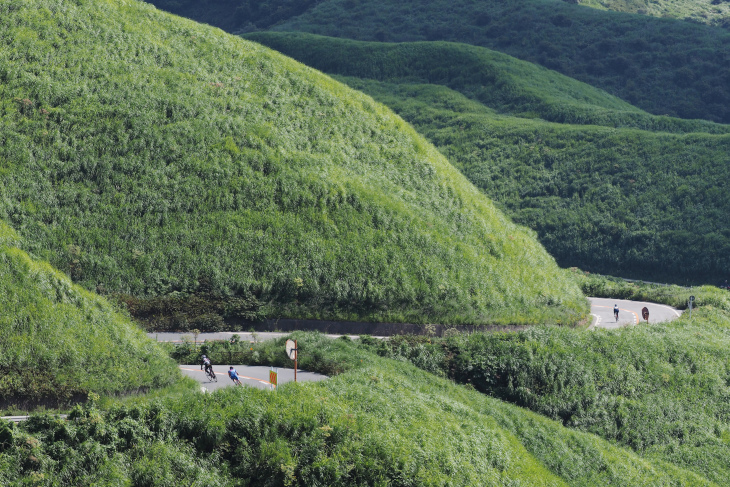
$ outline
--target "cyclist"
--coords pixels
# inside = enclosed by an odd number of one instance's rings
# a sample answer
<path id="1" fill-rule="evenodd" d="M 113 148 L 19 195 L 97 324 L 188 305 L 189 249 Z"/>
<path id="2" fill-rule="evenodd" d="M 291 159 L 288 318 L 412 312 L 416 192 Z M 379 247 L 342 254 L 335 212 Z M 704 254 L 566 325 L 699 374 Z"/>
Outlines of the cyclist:
<path id="1" fill-rule="evenodd" d="M 230 366 L 228 373 L 229 376 L 234 383 L 240 386 L 242 385 L 237 372 L 234 368 L 233 366 Z"/>
<path id="2" fill-rule="evenodd" d="M 617 304 L 615 304 L 614 308 L 613 312 L 614 311 L 615 320 L 618 321 L 619 312 L 619 308 L 618 308 Z"/>
<path id="3" fill-rule="evenodd" d="M 213 371 L 211 362 L 209 358 L 205 355 L 202 355 L 201 360 L 201 370 L 203 370 L 204 369 L 206 373 L 213 376 L 215 375 Z"/>

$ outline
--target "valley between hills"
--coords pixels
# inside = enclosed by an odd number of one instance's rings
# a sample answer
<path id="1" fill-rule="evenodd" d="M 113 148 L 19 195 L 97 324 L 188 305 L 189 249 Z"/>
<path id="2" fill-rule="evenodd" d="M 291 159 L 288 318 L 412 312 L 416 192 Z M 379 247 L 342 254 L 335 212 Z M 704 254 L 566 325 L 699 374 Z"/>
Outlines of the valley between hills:
<path id="1" fill-rule="evenodd" d="M 635 2 L 535 0 L 473 2 L 346 0 L 252 2 L 248 0 L 0 0 L 0 414 L 29 416 L 19 423 L 0 419 L 0 486 L 237 486 L 728 485 L 730 467 L 730 292 L 722 284 L 730 272 L 728 206 L 730 43 L 723 2 Z M 229 366 L 282 369 L 279 388 L 251 374 L 263 387 L 200 388 L 201 355 L 209 356 L 223 386 Z M 358 332 L 332 338 L 303 324 L 387 324 L 389 338 Z M 298 368 L 324 380 L 288 382 L 285 340 L 297 340 Z M 262 341 L 262 333 L 285 325 L 294 327 Z M 166 331 L 182 335 L 174 342 L 153 340 Z M 649 302 L 652 307 L 649 322 L 638 315 Z M 659 309 L 670 310 L 672 321 L 659 320 Z"/>

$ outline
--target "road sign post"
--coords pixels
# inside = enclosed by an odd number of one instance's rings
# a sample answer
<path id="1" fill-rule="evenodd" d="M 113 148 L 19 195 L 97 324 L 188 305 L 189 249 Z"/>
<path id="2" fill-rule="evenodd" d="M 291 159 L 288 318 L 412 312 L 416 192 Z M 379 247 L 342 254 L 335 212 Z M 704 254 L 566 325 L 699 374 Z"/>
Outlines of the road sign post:
<path id="1" fill-rule="evenodd" d="M 692 294 L 689 298 L 689 302 L 690 320 L 692 316 L 693 301 L 694 303 L 695 298 Z"/>
<path id="2" fill-rule="evenodd" d="M 270 369 L 269 377 L 269 381 L 271 385 L 272 389 L 278 389 L 278 367 L 277 369 L 273 368 Z"/>
<path id="3" fill-rule="evenodd" d="M 287 340 L 285 347 L 286 352 L 289 358 L 294 361 L 294 382 L 297 382 L 298 354 L 298 349 L 297 340 L 291 341 L 293 340 Z"/>

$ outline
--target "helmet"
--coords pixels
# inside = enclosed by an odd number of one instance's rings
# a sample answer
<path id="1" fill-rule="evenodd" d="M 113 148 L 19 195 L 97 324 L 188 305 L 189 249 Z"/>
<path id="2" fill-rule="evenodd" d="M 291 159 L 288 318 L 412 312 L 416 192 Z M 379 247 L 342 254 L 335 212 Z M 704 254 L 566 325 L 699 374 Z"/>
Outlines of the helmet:
<path id="1" fill-rule="evenodd" d="M 206 355 L 202 355 L 202 358 L 207 358 Z"/>

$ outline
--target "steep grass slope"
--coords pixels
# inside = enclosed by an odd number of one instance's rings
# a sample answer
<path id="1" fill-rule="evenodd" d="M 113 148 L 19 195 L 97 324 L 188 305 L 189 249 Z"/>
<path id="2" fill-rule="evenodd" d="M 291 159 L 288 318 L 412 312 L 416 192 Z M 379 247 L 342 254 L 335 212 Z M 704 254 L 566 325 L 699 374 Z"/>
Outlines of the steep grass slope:
<path id="1" fill-rule="evenodd" d="M 557 0 L 493 0 L 486 2 L 438 0 L 426 2 L 407 0 L 401 2 L 329 0 L 318 4 L 301 15 L 275 25 L 270 29 L 305 32 L 368 41 L 454 41 L 491 48 L 547 67 L 600 88 L 654 114 L 667 114 L 684 118 L 701 118 L 718 122 L 729 123 L 730 79 L 730 34 L 727 30 L 675 20 L 597 10 Z"/>
<path id="2" fill-rule="evenodd" d="M 429 144 L 389 110 L 325 76 L 258 45 L 161 12 L 141 2 L 99 1 L 78 5 L 71 1 L 0 0 L 0 101 L 0 195 L 0 212 L 24 237 L 29 250 L 69 274 L 75 281 L 104 293 L 127 293 L 133 310 L 139 308 L 137 300 L 151 300 L 181 327 L 219 327 L 223 318 L 277 316 L 455 323 L 497 323 L 574 322 L 588 310 L 578 289 L 537 242 L 532 232 L 512 224 Z M 194 310 L 179 311 L 179 302 L 200 303 Z"/>
<path id="3" fill-rule="evenodd" d="M 505 334 L 479 334 L 454 336 L 442 341 L 413 339 L 409 341 L 396 339 L 378 344 L 383 355 L 412 362 L 427 370 L 439 372 L 461 383 L 468 383 L 484 393 L 519 405 L 560 421 L 566 426 L 596 434 L 614 443 L 629 447 L 645 458 L 667 462 L 695 472 L 723 486 L 730 482 L 730 393 L 727 351 L 730 345 L 730 297 L 725 290 L 692 289 L 702 304 L 695 309 L 691 321 L 688 313 L 675 322 L 636 326 L 616 331 L 598 330 L 591 332 L 544 327 L 536 327 L 524 332 Z M 725 309 L 703 304 L 710 302 Z"/>
<path id="4" fill-rule="evenodd" d="M 148 339 L 128 318 L 118 313 L 107 301 L 71 283 L 70 279 L 47 264 L 34 259 L 17 247 L 20 239 L 14 231 L 0 220 L 0 404 L 26 406 L 41 404 L 53 405 L 75 399 L 86 399 L 87 393 L 120 393 L 168 385 L 179 378 L 177 367 L 157 344 Z"/>
<path id="5" fill-rule="evenodd" d="M 333 75 L 387 105 L 429 138 L 470 180 L 505 209 L 512 218 L 536 230 L 542 242 L 561 264 L 614 275 L 679 282 L 721 282 L 730 272 L 730 219 L 728 159 L 730 152 L 730 126 L 651 115 L 591 87 L 545 69 L 482 48 L 450 43 L 367 43 L 295 33 L 250 33 L 246 36 Z"/>
<path id="6" fill-rule="evenodd" d="M 614 10 L 655 14 L 678 18 L 690 17 L 698 21 L 710 21 L 728 10 L 725 0 L 666 0 L 647 2 L 643 0 L 492 0 L 483 2 L 434 0 L 425 3 L 420 1 L 388 2 L 380 0 L 340 0 L 312 1 L 272 0 L 264 3 L 251 0 L 150 0 L 161 8 L 239 33 L 265 29 L 310 32 L 324 35 L 371 41 L 453 41 L 488 47 L 550 68 L 603 89 L 650 112 L 694 119 L 699 118 L 726 123 L 730 122 L 728 107 L 730 79 L 730 34 L 724 29 L 677 20 L 588 8 L 582 4 L 605 5 Z"/>
<path id="7" fill-rule="evenodd" d="M 685 133 L 689 132 L 730 133 L 730 126 L 698 120 L 685 120 L 664 116 L 654 116 L 604 91 L 540 66 L 491 50 L 466 44 L 443 42 L 419 42 L 397 43 L 365 42 L 301 33 L 268 31 L 245 34 L 245 38 L 261 43 L 326 73 L 402 85 L 428 85 L 445 86 L 500 113 L 525 118 L 539 118 L 550 122 L 617 127 L 631 127 L 655 131 Z"/>
<path id="8" fill-rule="evenodd" d="M 9 447 L 0 451 L 0 480 L 5 485 L 20 485 L 39 473 L 56 479 L 62 474 L 69 484 L 88 477 L 101 484 L 106 478 L 138 485 L 183 484 L 262 486 L 270 485 L 385 486 L 488 486 L 645 485 L 660 486 L 715 485 L 700 476 L 662 461 L 650 461 L 589 434 L 569 430 L 541 416 L 485 396 L 419 370 L 409 364 L 383 359 L 358 349 L 351 343 L 313 335 L 298 336 L 303 357 L 318 351 L 328 357 L 345 357 L 353 367 L 349 372 L 320 383 L 288 384 L 275 393 L 251 388 L 231 388 L 211 395 L 193 394 L 164 398 L 153 403 L 140 400 L 105 410 L 77 408 L 68 425 L 39 417 L 13 432 Z M 97 453 L 82 462 L 84 450 Z M 34 465 L 26 459 L 31 454 L 38 460 Z M 275 345 L 279 356 L 285 358 L 280 345 Z M 270 344 L 256 345 L 264 351 Z"/>

